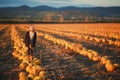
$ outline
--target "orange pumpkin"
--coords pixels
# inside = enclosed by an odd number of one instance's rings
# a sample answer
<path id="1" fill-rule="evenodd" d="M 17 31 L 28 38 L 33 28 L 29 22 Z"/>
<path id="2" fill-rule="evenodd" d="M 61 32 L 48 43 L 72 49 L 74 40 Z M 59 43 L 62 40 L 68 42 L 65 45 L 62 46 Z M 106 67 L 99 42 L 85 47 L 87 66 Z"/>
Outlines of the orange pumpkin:
<path id="1" fill-rule="evenodd" d="M 40 65 L 41 63 L 40 59 L 36 58 L 34 58 L 33 61 L 36 65 Z"/>
<path id="2" fill-rule="evenodd" d="M 22 63 L 19 65 L 20 69 L 25 70 L 28 65 L 28 64 L 24 62 L 25 63 Z"/>
<path id="3" fill-rule="evenodd" d="M 19 75 L 19 80 L 27 80 L 27 76 L 26 76 L 25 72 L 20 72 Z"/>
<path id="4" fill-rule="evenodd" d="M 117 69 L 119 66 L 119 64 L 115 63 L 114 65 Z"/>
<path id="5" fill-rule="evenodd" d="M 42 80 L 40 76 L 36 76 L 32 79 L 35 80 Z"/>
<path id="6" fill-rule="evenodd" d="M 93 56 L 92 59 L 93 61 L 97 61 L 101 58 L 98 56 Z"/>
<path id="7" fill-rule="evenodd" d="M 40 66 L 36 65 L 34 65 L 31 69 L 31 74 L 38 75 L 38 73 L 42 70 L 43 70 Z"/>
<path id="8" fill-rule="evenodd" d="M 39 76 L 40 76 L 40 80 L 45 80 L 45 72 L 44 71 L 40 71 Z"/>
<path id="9" fill-rule="evenodd" d="M 102 57 L 101 58 L 101 63 L 104 64 L 105 64 L 108 59 L 108 57 L 106 56 Z"/>
<path id="10" fill-rule="evenodd" d="M 33 65 L 32 63 L 28 63 L 30 64 L 26 67 L 26 70 L 29 74 Z"/>
<path id="11" fill-rule="evenodd" d="M 91 53 L 87 53 L 88 58 L 91 60 L 92 60 L 93 54 Z"/>
<path id="12" fill-rule="evenodd" d="M 111 60 L 107 60 L 105 65 L 105 69 L 106 68 L 108 72 L 113 72 L 115 69 L 114 65 L 109 61 Z"/>
<path id="13" fill-rule="evenodd" d="M 15 51 L 11 54 L 15 57 L 17 57 L 18 54 L 20 54 L 16 51 Z"/>
<path id="14" fill-rule="evenodd" d="M 33 79 L 35 76 L 36 75 L 30 74 L 28 76 L 28 80 L 33 80 Z"/>
<path id="15" fill-rule="evenodd" d="M 30 59 L 29 56 L 25 56 L 23 60 L 24 61 L 28 61 L 29 63 Z"/>
<path id="16" fill-rule="evenodd" d="M 24 58 L 23 54 L 22 56 L 19 56 L 18 58 L 19 60 L 23 60 Z"/>

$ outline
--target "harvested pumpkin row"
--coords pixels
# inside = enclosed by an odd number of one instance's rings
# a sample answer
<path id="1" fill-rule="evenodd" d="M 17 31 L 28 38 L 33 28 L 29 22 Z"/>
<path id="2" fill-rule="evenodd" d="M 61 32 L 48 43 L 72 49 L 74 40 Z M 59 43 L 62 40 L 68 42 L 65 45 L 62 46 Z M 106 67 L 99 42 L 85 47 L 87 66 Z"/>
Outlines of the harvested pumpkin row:
<path id="1" fill-rule="evenodd" d="M 99 43 L 100 42 L 104 43 L 108 43 L 110 45 L 116 45 L 118 48 L 120 45 L 120 41 L 115 41 L 108 39 L 102 38 L 92 37 L 88 35 L 82 35 L 77 33 L 65 32 L 60 31 L 56 30 L 57 31 L 48 29 L 40 28 L 40 30 L 47 32 L 49 32 L 53 34 L 55 34 L 62 35 L 63 37 L 63 35 L 69 37 L 77 37 L 79 39 L 83 39 L 93 41 L 95 41 Z M 35 28 L 38 29 L 39 29 L 39 27 Z"/>
<path id="2" fill-rule="evenodd" d="M 24 43 L 23 41 L 24 40 L 20 38 L 18 33 L 15 28 L 15 26 L 12 26 L 11 34 L 11 38 L 14 42 L 14 48 L 15 50 L 12 54 L 13 56 L 18 59 L 21 60 L 21 64 L 19 66 L 21 70 L 21 72 L 19 74 L 19 80 L 27 80 L 31 79 L 36 80 L 45 80 L 45 74 L 44 69 L 40 66 L 41 62 L 40 59 L 34 57 L 32 61 L 30 61 L 30 59 L 28 57 L 27 52 L 27 48 Z"/>
<path id="3" fill-rule="evenodd" d="M 36 24 L 38 25 L 34 25 L 39 27 L 40 25 L 41 28 L 45 28 L 49 30 L 51 29 L 51 27 L 53 28 L 52 29 L 66 32 L 75 33 L 89 35 L 96 36 L 100 36 L 106 38 L 106 37 L 109 38 L 120 39 L 120 33 L 119 35 L 120 31 L 119 33 L 120 26 L 119 28 L 120 24 L 112 24 L 108 23 L 110 24 L 68 24 L 70 25 L 66 24 L 55 24 L 54 26 L 54 24 L 51 26 L 52 25 L 46 24 L 45 27 L 43 23 L 43 25 L 39 24 L 41 25 Z"/>
<path id="4" fill-rule="evenodd" d="M 112 72 L 113 71 L 118 67 L 119 67 L 119 65 L 115 63 L 115 64 L 111 62 L 113 61 L 109 60 L 107 56 L 103 56 L 99 55 L 99 53 L 93 50 L 89 49 L 87 49 L 80 44 L 68 42 L 68 41 L 62 39 L 58 39 L 48 34 L 44 34 L 39 32 L 38 36 L 39 35 L 40 35 L 44 37 L 44 38 L 53 42 L 60 45 L 65 46 L 65 47 L 70 49 L 80 54 L 81 55 L 88 57 L 89 59 L 94 61 L 98 61 L 102 64 L 106 66 L 105 67 L 108 72 Z"/>

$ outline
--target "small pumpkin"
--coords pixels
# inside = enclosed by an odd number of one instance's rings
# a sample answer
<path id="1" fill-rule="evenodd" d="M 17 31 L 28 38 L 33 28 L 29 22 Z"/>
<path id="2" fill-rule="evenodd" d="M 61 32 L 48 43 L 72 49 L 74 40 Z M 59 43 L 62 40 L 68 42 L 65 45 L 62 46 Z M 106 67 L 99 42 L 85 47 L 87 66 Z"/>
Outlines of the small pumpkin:
<path id="1" fill-rule="evenodd" d="M 38 75 L 41 70 L 43 70 L 42 67 L 38 66 L 39 65 L 35 65 L 31 68 L 31 72 L 29 73 L 36 75 Z"/>
<path id="2" fill-rule="evenodd" d="M 19 80 L 28 80 L 26 75 L 25 72 L 20 72 L 19 75 Z"/>
<path id="3" fill-rule="evenodd" d="M 106 56 L 102 57 L 101 58 L 101 63 L 104 64 L 105 64 L 108 59 L 108 57 Z"/>
<path id="4" fill-rule="evenodd" d="M 119 66 L 119 64 L 115 63 L 114 65 L 117 69 Z"/>
<path id="5" fill-rule="evenodd" d="M 35 76 L 36 75 L 30 74 L 28 76 L 28 80 L 33 80 L 33 79 Z"/>
<path id="6" fill-rule="evenodd" d="M 40 80 L 45 80 L 45 72 L 44 71 L 40 71 L 39 76 L 40 76 Z"/>
<path id="7" fill-rule="evenodd" d="M 115 69 L 114 65 L 109 61 L 111 60 L 107 60 L 105 65 L 105 69 L 106 68 L 108 72 L 113 72 Z"/>
<path id="8" fill-rule="evenodd" d="M 26 68 L 26 72 L 30 73 L 31 69 L 33 65 L 34 64 L 30 63 L 29 64 Z"/>
<path id="9" fill-rule="evenodd" d="M 93 61 L 97 61 L 101 58 L 98 56 L 93 56 L 92 59 Z"/>
<path id="10" fill-rule="evenodd" d="M 19 67 L 20 69 L 25 70 L 28 65 L 27 63 L 23 62 L 19 65 Z"/>
<path id="11" fill-rule="evenodd" d="M 40 65 L 41 63 L 40 59 L 36 58 L 34 58 L 33 61 L 36 65 Z"/>
<path id="12" fill-rule="evenodd" d="M 93 54 L 88 52 L 87 55 L 90 60 L 92 60 Z"/>

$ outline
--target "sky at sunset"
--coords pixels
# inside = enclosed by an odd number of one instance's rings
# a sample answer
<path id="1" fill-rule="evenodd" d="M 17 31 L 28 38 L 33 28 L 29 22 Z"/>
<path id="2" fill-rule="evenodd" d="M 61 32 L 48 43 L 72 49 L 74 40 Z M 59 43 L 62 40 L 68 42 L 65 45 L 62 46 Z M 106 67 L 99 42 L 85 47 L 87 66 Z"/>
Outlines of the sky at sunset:
<path id="1" fill-rule="evenodd" d="M 0 7 L 12 7 L 16 6 L 27 5 L 32 7 L 35 6 L 45 5 L 54 7 L 58 7 L 71 6 L 86 7 L 91 7 L 100 6 L 105 7 L 116 6 L 120 6 L 120 0 L 0 0 Z"/>

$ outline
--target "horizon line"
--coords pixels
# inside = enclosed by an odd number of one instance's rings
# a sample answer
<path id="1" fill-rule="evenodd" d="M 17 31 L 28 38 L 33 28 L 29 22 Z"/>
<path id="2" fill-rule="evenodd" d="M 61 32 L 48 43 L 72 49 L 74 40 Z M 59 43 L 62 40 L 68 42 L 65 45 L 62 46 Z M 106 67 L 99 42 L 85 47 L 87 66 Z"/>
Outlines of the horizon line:
<path id="1" fill-rule="evenodd" d="M 0 6 L 0 8 L 6 8 L 10 7 L 10 8 L 14 7 L 18 7 L 27 6 L 32 8 L 35 7 L 42 6 L 46 6 L 56 8 L 69 7 L 73 7 L 84 8 L 88 8 L 101 7 L 105 8 L 110 7 L 120 7 L 120 6 L 74 6 L 76 5 L 63 6 L 58 7 L 46 5 L 40 5 L 32 6 L 26 5 L 22 4 L 24 5 L 14 6 Z"/>

